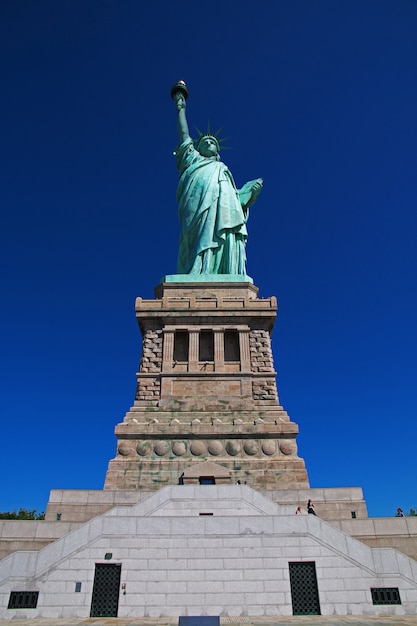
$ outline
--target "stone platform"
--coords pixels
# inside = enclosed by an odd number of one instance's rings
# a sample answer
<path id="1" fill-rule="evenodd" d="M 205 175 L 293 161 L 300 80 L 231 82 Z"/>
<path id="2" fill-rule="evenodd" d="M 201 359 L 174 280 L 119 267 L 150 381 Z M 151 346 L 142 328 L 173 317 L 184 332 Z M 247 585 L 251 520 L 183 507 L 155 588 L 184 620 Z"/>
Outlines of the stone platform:
<path id="1" fill-rule="evenodd" d="M 412 614 L 417 624 L 417 562 L 390 548 L 370 548 L 312 514 L 294 515 L 293 506 L 280 506 L 264 495 L 244 485 L 181 485 L 158 490 L 134 506 L 118 506 L 82 525 L 38 552 L 16 552 L 0 561 L 0 619 L 89 618 L 96 595 L 105 608 L 109 599 L 117 604 L 115 614 L 126 620 L 157 618 L 163 621 L 183 615 L 220 615 L 244 623 L 255 618 L 266 621 L 285 618 L 290 623 L 296 602 L 307 603 L 311 613 L 330 617 L 355 615 L 399 618 Z M 37 605 L 31 608 L 7 608 L 13 593 L 38 594 Z M 374 591 L 391 594 L 383 605 L 374 602 Z M 111 572 L 118 573 L 118 578 L 110 581 L 104 593 L 97 591 Z"/>

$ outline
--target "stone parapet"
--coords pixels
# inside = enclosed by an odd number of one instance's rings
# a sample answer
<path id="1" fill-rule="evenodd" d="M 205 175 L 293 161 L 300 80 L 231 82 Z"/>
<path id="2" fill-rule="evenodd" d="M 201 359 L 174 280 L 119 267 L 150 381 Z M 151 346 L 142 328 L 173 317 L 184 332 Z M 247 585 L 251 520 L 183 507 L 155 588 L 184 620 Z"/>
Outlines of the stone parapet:
<path id="1" fill-rule="evenodd" d="M 16 551 L 37 551 L 41 549 L 79 527 L 81 524 L 74 522 L 52 522 L 45 520 L 0 520 L 0 559 L 4 558 Z"/>
<path id="2" fill-rule="evenodd" d="M 394 548 L 417 561 L 417 517 L 393 518 L 368 518 L 366 505 L 361 488 L 325 488 L 303 489 L 291 488 L 281 489 L 259 490 L 266 497 L 279 505 L 282 515 L 293 515 L 297 506 L 301 505 L 305 515 L 307 499 L 312 499 L 319 518 L 371 547 L 380 548 Z M 0 554 L 2 558 L 18 550 L 39 550 L 75 529 L 81 524 L 118 506 L 133 506 L 147 499 L 155 490 L 151 488 L 147 490 L 104 491 L 94 490 L 52 490 L 46 510 L 46 517 L 44 521 L 27 521 L 5 520 L 0 521 Z M 216 459 L 216 469 L 210 469 L 210 465 L 215 466 L 213 462 L 190 464 L 184 473 L 185 482 L 191 483 L 193 478 L 198 482 L 201 468 L 216 475 L 220 482 L 226 481 L 231 472 L 224 466 L 219 466 Z M 253 477 L 260 468 L 253 467 Z M 162 462 L 159 467 L 164 472 L 166 468 Z M 243 484 L 245 480 L 242 474 L 240 479 Z M 257 488 L 255 481 L 252 486 Z"/>
<path id="3" fill-rule="evenodd" d="M 231 317 L 239 316 L 246 317 L 254 314 L 258 317 L 258 321 L 266 321 L 270 318 L 268 326 L 272 329 L 277 309 L 277 299 L 273 297 L 262 299 L 257 298 L 258 288 L 249 283 L 219 283 L 206 284 L 202 283 L 186 284 L 165 283 L 158 286 L 155 290 L 155 300 L 145 300 L 138 297 L 135 304 L 136 316 L 140 325 L 144 323 L 148 324 L 154 318 L 163 318 L 167 319 L 180 318 L 192 312 L 194 319 L 201 319 L 208 315 L 218 320 L 222 318 L 229 324 Z"/>

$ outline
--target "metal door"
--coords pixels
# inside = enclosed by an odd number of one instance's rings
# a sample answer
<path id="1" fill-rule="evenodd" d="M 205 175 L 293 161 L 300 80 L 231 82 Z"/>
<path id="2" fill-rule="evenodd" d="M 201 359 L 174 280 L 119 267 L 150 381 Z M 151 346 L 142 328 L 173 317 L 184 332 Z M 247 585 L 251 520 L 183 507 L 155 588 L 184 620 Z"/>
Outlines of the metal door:
<path id="1" fill-rule="evenodd" d="M 121 564 L 96 564 L 91 606 L 90 617 L 117 617 L 118 613 L 119 593 L 121 573 Z"/>
<path id="2" fill-rule="evenodd" d="M 291 591 L 293 611 L 293 615 L 321 615 L 317 582 L 315 562 L 290 562 L 289 567 Z"/>

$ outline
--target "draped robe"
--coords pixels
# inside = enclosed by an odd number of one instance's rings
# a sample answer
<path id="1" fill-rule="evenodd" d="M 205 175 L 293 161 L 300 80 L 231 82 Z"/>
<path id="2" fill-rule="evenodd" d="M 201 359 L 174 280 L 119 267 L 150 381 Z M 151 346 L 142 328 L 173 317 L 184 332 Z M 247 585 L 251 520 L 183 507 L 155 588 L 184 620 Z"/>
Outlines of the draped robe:
<path id="1" fill-rule="evenodd" d="M 231 173 L 225 165 L 215 157 L 204 157 L 195 148 L 191 138 L 187 138 L 177 149 L 175 153 L 179 175 L 177 196 L 180 224 L 180 236 L 178 260 L 178 273 L 189 274 L 237 274 L 246 275 L 246 255 L 245 248 L 247 236 L 246 223 L 249 211 L 243 205 Z"/>

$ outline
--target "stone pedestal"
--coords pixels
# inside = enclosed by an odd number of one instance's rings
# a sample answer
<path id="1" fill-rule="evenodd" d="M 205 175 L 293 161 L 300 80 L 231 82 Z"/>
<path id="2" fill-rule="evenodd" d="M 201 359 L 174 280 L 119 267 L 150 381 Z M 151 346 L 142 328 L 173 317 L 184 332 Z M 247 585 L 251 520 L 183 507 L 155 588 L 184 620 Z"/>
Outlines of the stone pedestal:
<path id="1" fill-rule="evenodd" d="M 240 481 L 259 489 L 300 489 L 309 487 L 304 461 L 297 455 L 296 437 L 298 428 L 279 404 L 271 346 L 271 333 L 277 313 L 276 298 L 258 299 L 256 286 L 248 282 L 175 283 L 166 281 L 156 288 L 154 300 L 136 299 L 136 314 L 142 335 L 142 351 L 135 403 L 115 431 L 118 441 L 116 458 L 110 461 L 104 489 L 115 490 L 156 490 L 166 485 L 182 483 L 190 472 L 202 482 L 214 482 L 223 474 L 222 483 L 228 475 L 231 483 Z M 226 470 L 206 475 L 211 462 Z M 197 464 L 201 464 L 201 473 L 199 477 Z"/>

